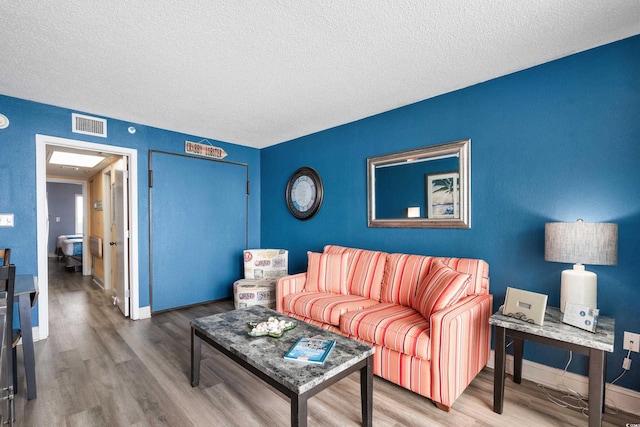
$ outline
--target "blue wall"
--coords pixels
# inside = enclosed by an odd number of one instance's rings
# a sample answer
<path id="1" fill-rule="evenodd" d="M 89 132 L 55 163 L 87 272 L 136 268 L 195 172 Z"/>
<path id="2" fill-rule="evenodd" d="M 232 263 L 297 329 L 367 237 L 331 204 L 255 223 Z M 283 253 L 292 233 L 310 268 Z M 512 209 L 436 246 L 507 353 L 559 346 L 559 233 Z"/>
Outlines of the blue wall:
<path id="1" fill-rule="evenodd" d="M 289 249 L 291 273 L 306 270 L 306 250 L 320 251 L 328 243 L 394 252 L 481 258 L 489 261 L 494 310 L 503 303 L 507 285 L 549 295 L 549 305 L 558 306 L 560 273 L 571 265 L 544 261 L 544 223 L 556 221 L 609 221 L 619 223 L 619 257 L 618 266 L 588 266 L 599 278 L 598 304 L 602 315 L 616 317 L 615 352 L 608 357 L 607 381 L 613 380 L 622 370 L 622 331 L 640 332 L 639 308 L 640 300 L 640 171 L 640 36 L 638 36 L 378 115 L 271 147 L 262 150 L 262 245 Z M 367 227 L 366 181 L 366 157 L 471 138 L 472 228 L 468 230 L 416 229 L 379 229 Z M 288 177 L 301 165 L 316 168 L 324 182 L 324 202 L 318 214 L 309 221 L 297 221 L 287 211 L 284 195 Z M 562 369 L 569 357 L 566 352 L 527 342 L 524 358 Z M 616 384 L 640 391 L 640 369 L 633 368 Z M 587 375 L 586 357 L 576 356 L 569 370 Z M 640 365 L 637 353 L 631 357 Z"/>
<path id="2" fill-rule="evenodd" d="M 149 249 L 148 150 L 159 150 L 183 154 L 185 140 L 200 141 L 202 137 L 183 134 L 113 119 L 108 119 L 108 139 L 71 133 L 71 113 L 75 111 L 0 95 L 0 112 L 10 119 L 9 127 L 0 131 L 0 185 L 0 212 L 15 213 L 15 228 L 0 228 L 0 245 L 12 248 L 11 260 L 17 267 L 17 274 L 37 274 L 36 175 L 35 135 L 39 134 L 136 149 L 138 153 L 138 195 L 139 199 L 138 214 L 140 306 L 149 306 Z M 224 160 L 248 164 L 252 193 L 249 198 L 249 246 L 260 247 L 260 151 L 256 149 L 210 140 L 216 146 L 223 148 L 229 155 Z M 200 189 L 185 189 L 186 193 L 193 190 L 193 197 L 197 197 Z M 136 133 L 132 135 L 126 130 L 132 125 L 136 127 Z"/>

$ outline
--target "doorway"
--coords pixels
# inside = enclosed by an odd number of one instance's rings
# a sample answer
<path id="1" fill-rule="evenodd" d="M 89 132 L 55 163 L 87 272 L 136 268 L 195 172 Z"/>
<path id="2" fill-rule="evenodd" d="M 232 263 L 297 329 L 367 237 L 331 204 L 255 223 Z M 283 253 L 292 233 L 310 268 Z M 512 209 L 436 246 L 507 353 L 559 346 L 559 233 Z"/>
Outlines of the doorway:
<path id="1" fill-rule="evenodd" d="M 107 145 L 36 134 L 36 185 L 37 207 L 37 246 L 39 299 L 38 300 L 38 322 L 37 339 L 43 339 L 49 336 L 48 265 L 47 240 L 48 236 L 47 228 L 46 171 L 46 155 L 47 147 L 65 147 L 88 151 L 107 153 L 122 156 L 127 161 L 129 168 L 127 189 L 129 202 L 127 208 L 127 215 L 129 219 L 128 242 L 127 246 L 129 263 L 126 274 L 129 280 L 129 300 L 130 316 L 132 320 L 141 319 L 141 311 L 139 305 L 139 288 L 138 267 L 139 263 L 138 248 L 138 209 L 137 150 Z M 87 226 L 85 221 L 84 230 L 85 248 L 89 247 L 88 243 Z"/>
<path id="2" fill-rule="evenodd" d="M 87 200 L 87 182 L 83 180 L 72 179 L 68 178 L 58 178 L 48 177 L 46 180 L 47 184 L 61 184 L 70 190 L 61 190 L 68 197 L 61 197 L 66 200 L 66 203 L 59 204 L 59 198 L 51 197 L 49 185 L 47 189 L 47 210 L 49 214 L 47 217 L 48 253 L 50 257 L 55 255 L 60 256 L 61 254 L 57 252 L 57 241 L 56 237 L 63 234 L 73 234 L 86 235 L 86 222 L 82 219 L 82 225 L 78 229 L 78 213 L 84 219 L 87 215 L 84 200 Z M 84 241 L 83 243 L 83 252 L 79 268 L 83 275 L 91 275 L 91 268 L 87 255 L 88 251 L 84 249 Z M 56 212 L 56 208 L 67 212 L 76 211 L 73 219 L 66 218 L 61 218 L 57 215 L 50 215 Z M 72 208 L 69 198 L 69 191 L 75 193 L 75 195 Z M 79 198 L 82 201 L 80 207 L 76 206 Z M 81 212 L 77 212 L 79 207 Z"/>

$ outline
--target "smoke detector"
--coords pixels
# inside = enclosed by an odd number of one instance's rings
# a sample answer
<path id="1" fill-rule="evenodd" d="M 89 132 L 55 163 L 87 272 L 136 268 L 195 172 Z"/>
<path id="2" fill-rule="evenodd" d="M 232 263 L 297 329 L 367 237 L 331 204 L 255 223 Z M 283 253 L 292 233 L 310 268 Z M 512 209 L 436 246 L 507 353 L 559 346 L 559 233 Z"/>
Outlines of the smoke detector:
<path id="1" fill-rule="evenodd" d="M 8 127 L 9 125 L 9 120 L 5 115 L 1 114 L 0 115 L 0 129 L 4 129 Z"/>

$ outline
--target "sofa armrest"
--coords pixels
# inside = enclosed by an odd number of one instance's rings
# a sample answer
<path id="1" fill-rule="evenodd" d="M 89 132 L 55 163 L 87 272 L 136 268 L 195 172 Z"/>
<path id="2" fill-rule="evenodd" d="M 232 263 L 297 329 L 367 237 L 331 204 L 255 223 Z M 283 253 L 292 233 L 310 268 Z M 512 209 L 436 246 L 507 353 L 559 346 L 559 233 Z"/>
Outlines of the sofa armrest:
<path id="1" fill-rule="evenodd" d="M 432 314 L 430 319 L 431 331 L 432 390 L 431 397 L 436 402 L 449 408 L 475 377 L 486 365 L 489 359 L 491 344 L 491 327 L 488 322 L 492 312 L 492 294 L 469 296 L 452 306 Z"/>
<path id="2" fill-rule="evenodd" d="M 279 278 L 276 282 L 276 311 L 283 313 L 283 300 L 285 296 L 295 293 L 303 292 L 307 279 L 307 272 L 295 274 Z"/>

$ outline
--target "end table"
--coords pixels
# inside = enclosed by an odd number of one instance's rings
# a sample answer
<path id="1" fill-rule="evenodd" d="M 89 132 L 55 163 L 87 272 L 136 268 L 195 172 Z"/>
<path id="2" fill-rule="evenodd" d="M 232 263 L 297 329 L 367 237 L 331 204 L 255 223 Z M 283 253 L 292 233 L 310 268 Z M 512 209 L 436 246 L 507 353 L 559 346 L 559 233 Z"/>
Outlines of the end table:
<path id="1" fill-rule="evenodd" d="M 589 359 L 589 371 L 588 375 L 589 383 L 588 393 L 589 403 L 589 427 L 601 426 L 602 415 L 604 407 L 604 394 L 606 359 L 606 352 L 613 352 L 614 347 L 615 321 L 612 317 L 599 316 L 596 333 L 589 332 L 562 322 L 562 314 L 558 308 L 547 306 L 543 326 L 534 324 L 507 316 L 498 311 L 490 317 L 489 322 L 495 329 L 495 360 L 494 383 L 494 412 L 501 414 L 503 410 L 506 352 L 506 335 L 511 336 L 513 340 L 514 365 L 513 382 L 520 384 L 522 378 L 523 342 L 527 340 L 553 346 L 587 355 Z"/>

